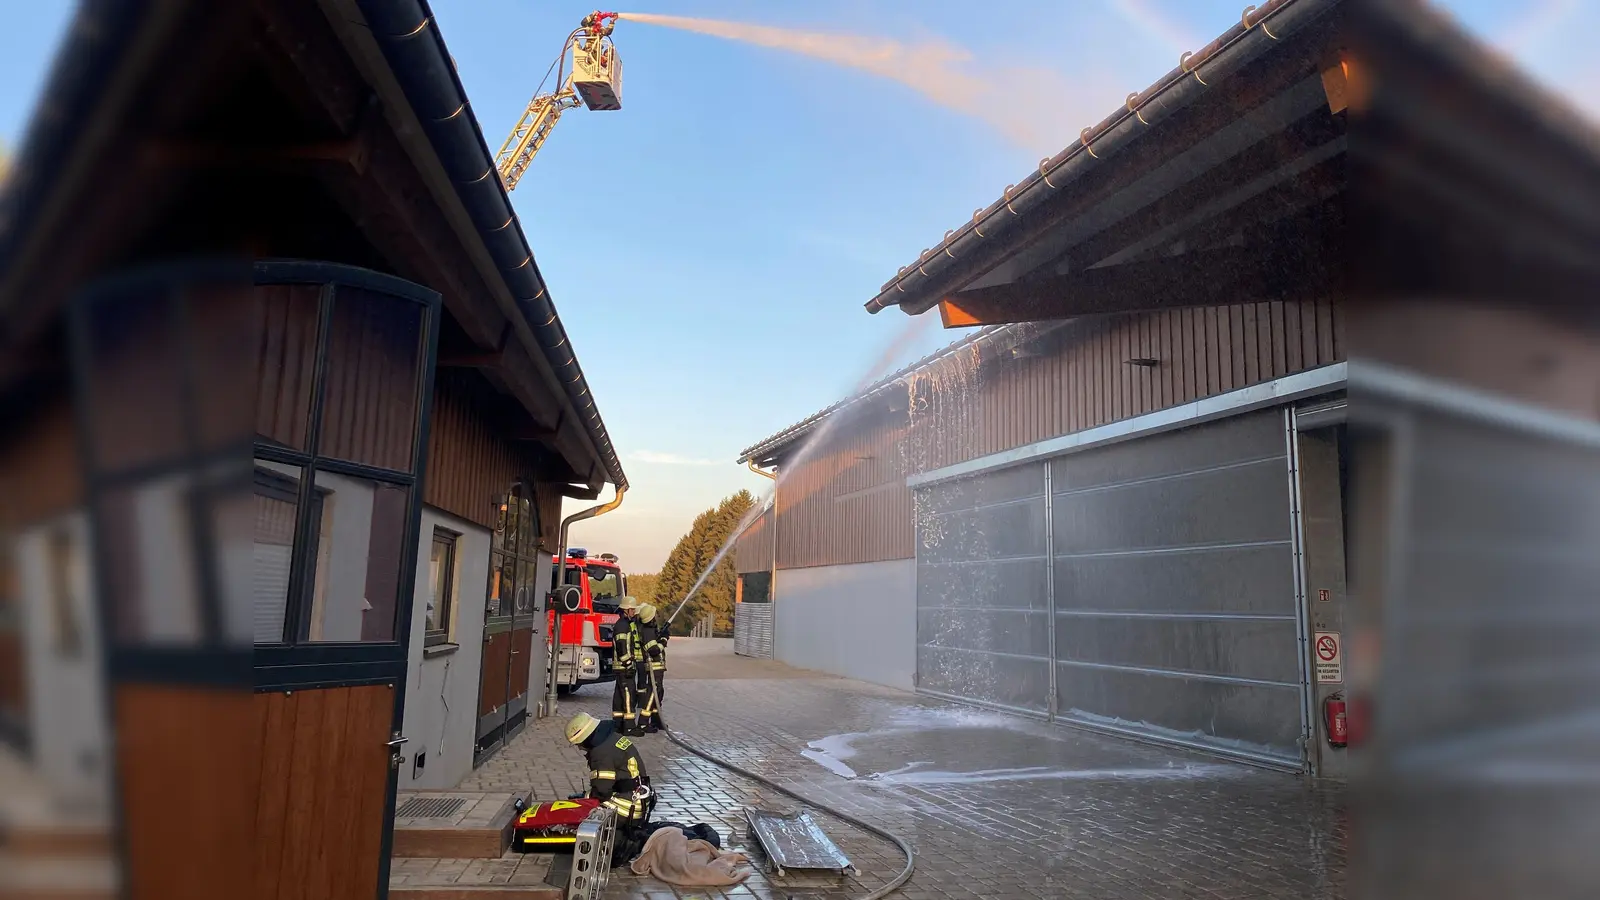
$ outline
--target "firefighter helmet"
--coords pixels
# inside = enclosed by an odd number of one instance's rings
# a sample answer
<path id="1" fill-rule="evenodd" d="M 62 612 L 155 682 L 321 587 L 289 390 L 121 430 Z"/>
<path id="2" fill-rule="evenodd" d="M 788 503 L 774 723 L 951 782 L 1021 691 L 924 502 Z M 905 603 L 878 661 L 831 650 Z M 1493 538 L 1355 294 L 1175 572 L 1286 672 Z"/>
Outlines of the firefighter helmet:
<path id="1" fill-rule="evenodd" d="M 656 616 L 657 610 L 653 604 L 640 604 L 638 616 L 641 622 L 648 623 L 652 622 Z"/>
<path id="2" fill-rule="evenodd" d="M 641 603 L 634 597 L 630 595 L 623 598 L 618 608 L 622 610 L 635 611 L 641 609 Z"/>
<path id="3" fill-rule="evenodd" d="M 565 735 L 569 743 L 576 745 L 581 743 L 593 734 L 601 722 L 597 718 L 587 713 L 579 713 L 568 722 L 565 729 Z"/>

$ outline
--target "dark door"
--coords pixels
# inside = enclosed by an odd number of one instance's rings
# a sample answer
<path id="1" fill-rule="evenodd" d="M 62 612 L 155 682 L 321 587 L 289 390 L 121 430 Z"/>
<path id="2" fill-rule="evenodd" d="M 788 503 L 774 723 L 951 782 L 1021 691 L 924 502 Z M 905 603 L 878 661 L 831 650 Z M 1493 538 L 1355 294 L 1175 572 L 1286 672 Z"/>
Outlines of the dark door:
<path id="1" fill-rule="evenodd" d="M 77 422 L 94 538 L 98 644 L 109 683 L 106 708 L 115 731 L 113 805 L 125 897 L 175 900 L 218 896 L 218 884 L 233 883 L 259 900 L 371 900 L 385 896 L 420 512 L 419 474 L 423 471 L 439 301 L 433 291 L 381 274 L 326 263 L 179 263 L 114 277 L 89 289 L 73 303 L 72 340 Z M 244 533 L 252 533 L 252 555 L 242 554 Z"/>
<path id="2" fill-rule="evenodd" d="M 402 718 L 418 544 L 424 460 L 439 300 L 432 290 L 376 273 L 327 264 L 267 263 L 256 266 L 255 309 L 259 358 L 254 475 L 255 567 L 252 589 L 256 699 L 253 716 L 262 739 L 255 863 L 261 900 L 307 897 L 360 900 L 386 896 L 397 766 L 406 751 Z"/>
<path id="3" fill-rule="evenodd" d="M 530 671 L 533 664 L 533 640 L 537 611 L 534 556 L 539 533 L 536 509 L 525 487 L 517 484 L 504 497 L 492 542 L 489 584 L 485 610 L 484 649 L 481 667 L 475 764 L 481 762 L 521 730 L 528 716 Z"/>

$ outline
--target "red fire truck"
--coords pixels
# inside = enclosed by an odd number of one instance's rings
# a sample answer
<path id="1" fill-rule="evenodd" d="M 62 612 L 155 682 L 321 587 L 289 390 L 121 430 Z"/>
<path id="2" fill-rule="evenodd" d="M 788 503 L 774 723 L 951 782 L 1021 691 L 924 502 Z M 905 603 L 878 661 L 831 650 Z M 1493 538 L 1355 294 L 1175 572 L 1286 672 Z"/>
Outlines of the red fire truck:
<path id="1" fill-rule="evenodd" d="M 565 583 L 579 588 L 578 612 L 562 614 L 560 618 L 560 653 L 555 682 L 559 694 L 566 695 L 584 685 L 612 680 L 612 629 L 619 616 L 618 604 L 626 594 L 626 578 L 615 555 L 607 553 L 591 559 L 586 548 L 569 548 Z M 551 585 L 554 592 L 560 569 L 560 558 L 554 558 Z M 546 634 L 555 632 L 555 611 L 549 610 Z"/>

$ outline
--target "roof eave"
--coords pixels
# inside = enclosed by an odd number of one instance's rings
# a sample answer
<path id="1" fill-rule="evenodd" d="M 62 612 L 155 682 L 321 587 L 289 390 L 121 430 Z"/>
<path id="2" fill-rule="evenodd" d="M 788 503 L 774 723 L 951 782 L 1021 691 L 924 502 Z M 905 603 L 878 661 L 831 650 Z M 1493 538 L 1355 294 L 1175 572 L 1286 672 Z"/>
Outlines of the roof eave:
<path id="1" fill-rule="evenodd" d="M 561 322 L 501 180 L 440 31 L 426 0 L 354 0 L 405 96 L 417 115 L 499 276 L 534 335 L 537 348 L 559 380 L 608 479 L 618 488 L 627 489 L 627 479 L 569 338 Z"/>
<path id="2" fill-rule="evenodd" d="M 1008 186 L 1000 198 L 986 208 L 975 211 L 970 221 L 949 232 L 937 246 L 923 251 L 913 263 L 900 269 L 864 307 L 871 315 L 895 305 L 907 314 L 918 315 L 937 305 L 943 295 L 984 274 L 988 266 L 972 263 L 972 251 L 987 247 L 1035 213 L 1039 206 L 1131 142 L 1138 135 L 1222 84 L 1227 75 L 1332 8 L 1343 0 L 1273 0 L 1258 7 L 1248 7 L 1240 22 L 1197 51 L 1183 54 L 1177 67 L 1140 92 L 1128 96 L 1123 107 L 1112 112 L 1053 157 L 1044 160 L 1021 183 Z"/>

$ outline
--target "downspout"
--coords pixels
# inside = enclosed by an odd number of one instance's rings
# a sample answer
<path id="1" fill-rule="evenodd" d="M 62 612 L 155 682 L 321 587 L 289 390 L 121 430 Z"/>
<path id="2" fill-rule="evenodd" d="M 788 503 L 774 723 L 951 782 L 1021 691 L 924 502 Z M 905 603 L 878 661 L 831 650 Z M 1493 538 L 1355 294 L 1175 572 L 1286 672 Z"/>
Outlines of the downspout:
<path id="1" fill-rule="evenodd" d="M 597 517 L 615 510 L 622 505 L 627 488 L 619 485 L 612 501 L 582 510 L 563 519 L 560 528 L 558 539 L 558 557 L 559 561 L 558 576 L 555 583 L 557 591 L 564 586 L 568 555 L 568 536 L 571 525 L 577 522 Z M 556 679 L 559 669 L 561 609 L 558 605 L 550 603 L 553 615 L 547 683 L 546 708 L 550 716 L 555 716 L 557 703 L 557 690 Z M 554 591 L 550 597 L 554 600 Z"/>
<path id="2" fill-rule="evenodd" d="M 771 536 L 771 569 L 769 579 L 768 603 L 771 611 L 772 635 L 771 658 L 777 661 L 776 620 L 777 622 L 776 594 L 779 545 L 778 541 L 779 503 L 779 490 L 780 481 L 774 466 L 773 481 L 772 525 Z"/>

